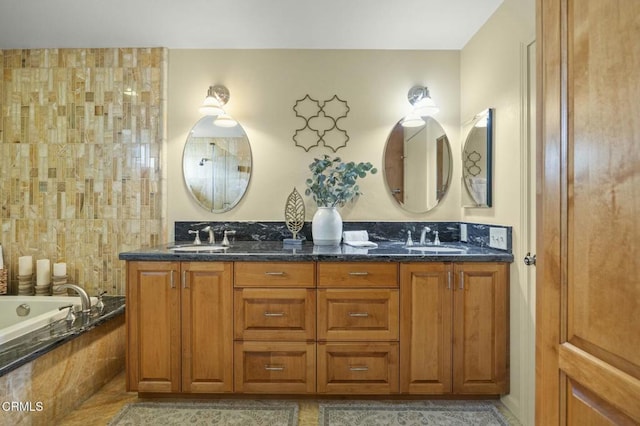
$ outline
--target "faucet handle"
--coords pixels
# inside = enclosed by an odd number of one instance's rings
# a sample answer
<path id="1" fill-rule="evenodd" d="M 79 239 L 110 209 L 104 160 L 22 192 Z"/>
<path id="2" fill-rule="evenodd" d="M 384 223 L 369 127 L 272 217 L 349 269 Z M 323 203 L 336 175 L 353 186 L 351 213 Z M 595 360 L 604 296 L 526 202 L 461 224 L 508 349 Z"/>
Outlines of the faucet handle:
<path id="1" fill-rule="evenodd" d="M 96 309 L 101 313 L 103 311 L 104 307 L 104 302 L 102 301 L 102 297 L 108 292 L 105 290 L 103 290 L 96 295 L 97 299 L 97 301 L 95 305 Z"/>
<path id="2" fill-rule="evenodd" d="M 65 318 L 66 322 L 72 323 L 75 321 L 76 317 L 73 311 L 74 304 L 70 304 L 63 306 L 59 307 L 60 311 L 64 309 L 69 309 Z"/>
<path id="3" fill-rule="evenodd" d="M 191 234 L 195 234 L 194 244 L 199 245 L 201 244 L 201 242 L 199 234 L 200 231 L 196 230 L 188 230 L 188 233 Z"/>

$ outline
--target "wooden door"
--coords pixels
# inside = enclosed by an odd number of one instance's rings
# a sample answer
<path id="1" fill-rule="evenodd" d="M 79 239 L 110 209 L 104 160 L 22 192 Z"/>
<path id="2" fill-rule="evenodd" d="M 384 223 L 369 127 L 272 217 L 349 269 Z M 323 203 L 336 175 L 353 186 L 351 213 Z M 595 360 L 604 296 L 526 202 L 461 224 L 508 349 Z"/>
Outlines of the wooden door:
<path id="1" fill-rule="evenodd" d="M 127 329 L 127 390 L 142 392 L 180 392 L 180 292 L 178 275 L 179 264 L 175 262 L 128 262 L 127 299 L 126 319 Z"/>
<path id="2" fill-rule="evenodd" d="M 451 364 L 452 336 L 452 271 L 450 263 L 435 262 L 403 263 L 400 270 L 401 299 L 400 338 L 400 392 L 415 394 L 437 394 L 450 393 L 452 389 L 452 368 Z"/>
<path id="3" fill-rule="evenodd" d="M 182 344 L 182 393 L 202 393 L 231 392 L 233 388 L 233 356 L 232 263 L 216 262 L 183 262 L 181 266 Z"/>
<path id="4" fill-rule="evenodd" d="M 538 0 L 538 90 L 540 138 L 539 159 L 539 198 L 537 216 L 537 278 L 536 423 L 540 425 L 640 424 L 640 244 L 640 47 L 640 0 Z"/>
<path id="5" fill-rule="evenodd" d="M 504 394 L 509 392 L 508 345 L 508 321 L 509 317 L 508 290 L 509 268 L 507 263 L 465 262 L 454 264 L 453 351 L 453 392 L 464 394 Z"/>
<path id="6" fill-rule="evenodd" d="M 392 195 L 400 204 L 404 204 L 404 128 L 400 125 L 396 125 L 389 136 L 384 157 L 385 166 L 384 171 L 387 183 Z"/>

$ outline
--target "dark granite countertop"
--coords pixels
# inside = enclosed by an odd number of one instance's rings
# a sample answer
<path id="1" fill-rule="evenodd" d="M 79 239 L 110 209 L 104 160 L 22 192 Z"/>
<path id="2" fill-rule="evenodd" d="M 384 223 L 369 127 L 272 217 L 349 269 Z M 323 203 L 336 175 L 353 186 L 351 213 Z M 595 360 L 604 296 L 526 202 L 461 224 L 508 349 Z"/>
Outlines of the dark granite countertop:
<path id="1" fill-rule="evenodd" d="M 101 324 L 124 314 L 125 310 L 125 296 L 108 296 L 104 295 L 102 300 L 105 306 L 101 314 L 84 319 L 79 316 L 70 327 L 63 318 L 42 328 L 0 345 L 0 377 L 77 337 Z"/>
<path id="2" fill-rule="evenodd" d="M 379 242 L 377 248 L 359 248 L 343 245 L 335 247 L 317 246 L 308 241 L 299 246 L 285 246 L 282 241 L 238 241 L 223 250 L 213 250 L 206 243 L 196 247 L 197 252 L 178 251 L 170 247 L 178 247 L 193 246 L 190 242 L 164 244 L 160 246 L 120 253 L 119 258 L 123 260 L 152 261 L 378 261 L 401 262 L 442 261 L 513 262 L 513 254 L 509 252 L 460 242 L 450 242 L 437 246 L 429 246 L 428 251 L 421 251 L 415 246 L 409 250 L 402 242 Z"/>

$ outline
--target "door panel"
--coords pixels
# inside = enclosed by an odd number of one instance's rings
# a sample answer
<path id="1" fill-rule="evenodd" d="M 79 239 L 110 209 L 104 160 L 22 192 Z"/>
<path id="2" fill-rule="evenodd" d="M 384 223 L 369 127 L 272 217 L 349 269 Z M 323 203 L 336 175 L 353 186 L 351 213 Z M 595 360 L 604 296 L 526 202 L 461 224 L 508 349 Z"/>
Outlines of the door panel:
<path id="1" fill-rule="evenodd" d="M 636 0 L 538 0 L 539 32 L 542 36 L 539 60 L 542 131 L 540 157 L 542 190 L 538 213 L 538 258 L 542 273 L 538 272 L 537 400 L 537 423 L 542 424 L 608 424 L 606 419 L 630 419 L 640 423 L 640 326 L 640 281 L 638 277 L 640 229 L 637 225 L 640 212 L 640 151 L 637 144 L 640 131 L 640 43 L 640 3 Z"/>
<path id="2" fill-rule="evenodd" d="M 231 392 L 233 387 L 232 374 L 232 300 L 231 263 L 213 262 L 182 262 L 182 269 L 182 391 L 211 393 L 216 392 Z"/>

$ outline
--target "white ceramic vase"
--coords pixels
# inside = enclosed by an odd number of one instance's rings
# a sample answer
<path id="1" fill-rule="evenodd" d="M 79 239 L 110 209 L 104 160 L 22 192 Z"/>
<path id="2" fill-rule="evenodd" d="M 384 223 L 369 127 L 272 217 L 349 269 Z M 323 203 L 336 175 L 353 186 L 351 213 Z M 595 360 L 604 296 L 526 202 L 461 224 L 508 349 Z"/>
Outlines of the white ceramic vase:
<path id="1" fill-rule="evenodd" d="M 343 224 L 342 219 L 336 207 L 318 207 L 318 208 L 312 219 L 312 236 L 314 245 L 325 246 L 336 246 L 340 244 L 342 233 Z"/>

